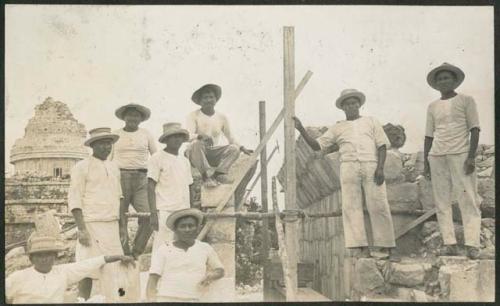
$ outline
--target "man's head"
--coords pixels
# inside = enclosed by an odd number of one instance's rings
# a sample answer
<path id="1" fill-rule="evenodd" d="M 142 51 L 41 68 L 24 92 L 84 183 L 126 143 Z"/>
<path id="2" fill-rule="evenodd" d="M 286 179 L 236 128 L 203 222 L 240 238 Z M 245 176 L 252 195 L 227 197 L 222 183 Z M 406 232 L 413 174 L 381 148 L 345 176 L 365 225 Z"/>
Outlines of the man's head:
<path id="1" fill-rule="evenodd" d="M 102 160 L 106 160 L 111 151 L 113 143 L 114 143 L 119 139 L 118 135 L 111 133 L 111 129 L 106 127 L 96 128 L 89 131 L 90 137 L 86 140 L 84 144 L 92 148 L 93 152 L 93 156 Z"/>
<path id="2" fill-rule="evenodd" d="M 178 134 L 173 134 L 168 136 L 164 138 L 164 143 L 166 144 L 167 148 L 172 148 L 170 149 L 178 150 L 181 146 L 182 144 L 188 140 L 188 136 L 186 134 L 182 133 L 176 133 Z"/>
<path id="3" fill-rule="evenodd" d="M 454 90 L 464 81 L 465 75 L 463 71 L 459 68 L 453 65 L 447 63 L 443 63 L 443 64 L 433 69 L 428 73 L 427 77 L 427 81 L 429 85 L 433 88 L 442 92 L 450 92 Z"/>
<path id="4" fill-rule="evenodd" d="M 163 133 L 158 142 L 167 144 L 167 147 L 173 149 L 177 149 L 185 142 L 189 139 L 189 132 L 185 129 L 183 129 L 180 123 L 174 122 L 170 122 L 163 125 Z"/>
<path id="5" fill-rule="evenodd" d="M 213 108 L 221 96 L 221 87 L 217 85 L 213 84 L 206 84 L 198 89 L 194 92 L 191 99 L 194 103 L 199 104 L 202 108 L 207 109 Z"/>
<path id="6" fill-rule="evenodd" d="M 140 112 L 135 108 L 128 108 L 124 111 L 123 116 L 123 120 L 124 120 L 127 127 L 134 128 L 134 129 L 138 127 L 140 123 L 144 120 L 143 114 Z"/>
<path id="7" fill-rule="evenodd" d="M 46 251 L 42 252 L 38 252 L 30 254 L 29 253 L 29 258 L 35 269 L 39 272 L 43 273 L 47 273 L 51 271 L 57 257 L 57 251 Z"/>
<path id="8" fill-rule="evenodd" d="M 203 219 L 203 214 L 200 210 L 191 208 L 174 211 L 167 219 L 166 222 L 166 226 L 176 234 L 177 239 L 188 242 L 196 239 L 199 229 Z"/>
<path id="9" fill-rule="evenodd" d="M 54 264 L 57 257 L 57 254 L 62 248 L 55 237 L 49 236 L 36 232 L 34 232 L 29 236 L 27 243 L 27 250 L 30 260 L 34 266 L 36 270 L 42 273 L 46 273 L 50 272 Z"/>
<path id="10" fill-rule="evenodd" d="M 361 106 L 361 102 L 359 98 L 357 97 L 351 97 L 344 99 L 340 104 L 341 108 L 345 113 L 347 117 L 351 117 L 359 115 L 359 110 Z"/>

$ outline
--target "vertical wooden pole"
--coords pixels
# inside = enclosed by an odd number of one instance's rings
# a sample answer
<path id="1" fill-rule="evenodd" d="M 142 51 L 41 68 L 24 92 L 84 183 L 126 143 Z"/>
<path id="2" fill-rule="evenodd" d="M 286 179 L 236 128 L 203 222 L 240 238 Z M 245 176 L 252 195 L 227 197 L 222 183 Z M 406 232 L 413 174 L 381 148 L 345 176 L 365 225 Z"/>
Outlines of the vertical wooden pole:
<path id="1" fill-rule="evenodd" d="M 296 169 L 295 146 L 295 128 L 293 118 L 295 110 L 295 77 L 294 54 L 294 27 L 283 27 L 283 34 L 284 62 L 284 108 L 285 112 L 284 116 L 285 164 L 285 209 L 297 209 L 296 198 Z M 291 280 L 286 289 L 287 301 L 295 301 L 298 284 L 297 278 L 298 240 L 298 222 L 285 223 L 286 236 L 285 236 L 287 251 L 288 268 L 290 269 Z"/>
<path id="2" fill-rule="evenodd" d="M 263 218 L 262 223 L 262 245 L 261 252 L 263 267 L 263 279 L 264 297 L 264 301 L 266 301 L 266 290 L 270 287 L 268 275 L 269 269 L 268 270 L 270 241 L 269 232 L 269 222 L 268 218 Z M 268 212 L 268 192 L 267 159 L 267 150 L 265 145 L 260 155 L 260 164 L 261 168 L 260 172 L 261 190 L 261 202 L 263 212 Z M 266 116 L 265 101 L 259 101 L 259 125 L 260 139 L 262 140 L 266 132 Z"/>

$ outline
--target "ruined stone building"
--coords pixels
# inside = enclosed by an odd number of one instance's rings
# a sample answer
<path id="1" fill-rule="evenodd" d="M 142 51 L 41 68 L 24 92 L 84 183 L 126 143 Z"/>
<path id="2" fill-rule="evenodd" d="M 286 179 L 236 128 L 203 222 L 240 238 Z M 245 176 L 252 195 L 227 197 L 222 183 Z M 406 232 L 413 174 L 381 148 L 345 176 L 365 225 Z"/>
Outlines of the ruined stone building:
<path id="1" fill-rule="evenodd" d="M 35 106 L 35 116 L 30 119 L 25 129 L 25 134 L 23 138 L 17 139 L 10 153 L 10 162 L 14 165 L 16 174 L 24 175 L 29 174 L 33 176 L 44 177 L 63 177 L 69 175 L 71 169 L 74 164 L 88 155 L 88 150 L 83 144 L 86 134 L 85 126 L 77 121 L 73 116 L 66 104 L 48 97 L 43 103 Z"/>

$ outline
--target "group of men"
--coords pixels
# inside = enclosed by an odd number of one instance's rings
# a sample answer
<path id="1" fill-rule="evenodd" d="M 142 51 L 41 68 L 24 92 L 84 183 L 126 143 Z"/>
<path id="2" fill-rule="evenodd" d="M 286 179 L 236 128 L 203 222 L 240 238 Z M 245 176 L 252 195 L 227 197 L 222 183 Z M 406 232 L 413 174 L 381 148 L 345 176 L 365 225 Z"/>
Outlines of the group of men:
<path id="1" fill-rule="evenodd" d="M 477 190 L 475 160 L 479 139 L 479 121 L 476 103 L 472 97 L 454 91 L 463 82 L 465 75 L 461 69 L 448 63 L 444 63 L 428 72 L 427 81 L 430 86 L 440 92 L 440 98 L 434 101 L 428 106 L 424 149 L 424 176 L 432 181 L 434 203 L 444 246 L 441 250 L 441 255 L 458 255 L 452 215 L 452 199 L 455 192 L 462 216 L 467 256 L 472 259 L 479 258 L 481 216 Z M 381 125 L 374 117 L 360 116 L 360 108 L 365 102 L 365 94 L 352 88 L 343 91 L 336 101 L 336 107 L 344 111 L 347 120 L 339 121 L 316 140 L 309 135 L 298 118 L 294 118 L 296 128 L 313 150 L 340 151 L 340 176 L 342 195 L 342 214 L 346 247 L 351 249 L 358 257 L 371 257 L 364 221 L 363 202 L 365 202 L 370 220 L 373 237 L 373 246 L 382 249 L 382 257 L 388 257 L 393 261 L 400 261 L 399 255 L 394 252 L 395 238 L 391 213 L 387 199 L 384 172 L 384 166 L 387 148 L 390 144 Z"/>
<path id="2" fill-rule="evenodd" d="M 136 104 L 128 104 L 117 109 L 115 115 L 125 122 L 125 126 L 113 132 L 108 128 L 97 128 L 89 131 L 90 137 L 83 143 L 93 149 L 90 157 L 77 163 L 71 171 L 71 179 L 68 195 L 68 207 L 74 217 L 78 230 L 78 239 L 76 249 L 76 266 L 93 260 L 100 269 L 88 269 L 79 274 L 78 296 L 86 300 L 90 297 L 94 280 L 99 279 L 100 292 L 108 302 L 117 302 L 124 291 L 119 289 L 123 278 L 127 278 L 122 265 L 112 263 L 103 265 L 99 256 L 114 256 L 128 263 L 132 257 L 135 261 L 144 252 L 150 237 L 154 231 L 151 272 L 148 288 L 148 299 L 166 301 L 194 301 L 199 298 L 200 288 L 223 276 L 224 270 L 214 250 L 207 244 L 195 239 L 202 221 L 201 212 L 190 208 L 190 186 L 193 182 L 191 166 L 199 170 L 206 188 L 213 188 L 220 184 L 230 184 L 229 169 L 241 153 L 249 154 L 253 152 L 238 144 L 232 134 L 226 116 L 216 111 L 214 107 L 221 96 L 221 89 L 218 85 L 206 84 L 192 94 L 192 101 L 202 107 L 188 115 L 186 130 L 179 123 L 171 122 L 163 125 L 163 133 L 157 141 L 166 145 L 163 150 L 157 151 L 155 139 L 149 131 L 139 127 L 140 123 L 148 119 L 152 113 L 147 107 Z M 129 240 L 127 225 L 127 213 L 131 204 L 138 213 L 149 213 L 148 217 L 139 216 L 137 231 L 132 246 Z M 184 155 L 178 152 L 184 142 L 190 142 Z M 39 301 L 57 302 L 62 299 L 59 295 L 57 299 L 43 299 Z M 228 144 L 222 144 L 222 136 L 226 137 Z M 11 290 L 12 300 L 16 301 L 15 292 Z M 211 267 L 213 271 L 206 271 L 206 266 Z M 58 250 L 52 245 L 53 252 Z"/>
<path id="3" fill-rule="evenodd" d="M 232 134 L 226 117 L 213 109 L 221 96 L 221 88 L 213 84 L 207 84 L 194 92 L 191 100 L 201 107 L 188 115 L 186 130 L 178 123 L 163 124 L 163 133 L 158 141 L 166 145 L 162 151 L 157 150 L 155 140 L 147 130 L 138 125 L 150 117 L 150 109 L 137 104 L 128 104 L 116 110 L 116 116 L 126 122 L 124 128 L 111 132 L 111 128 L 99 128 L 91 130 L 85 144 L 92 148 L 92 156 L 76 164 L 71 174 L 68 204 L 78 228 L 78 238 L 75 263 L 51 269 L 58 250 L 49 238 L 31 239 L 28 251 L 34 267 L 14 274 L 7 280 L 7 296 L 14 301 L 61 302 L 63 290 L 70 283 L 79 281 L 79 296 L 88 299 L 91 292 L 93 279 L 100 279 L 102 293 L 108 302 L 118 301 L 119 260 L 128 264 L 144 252 L 150 236 L 155 232 L 147 296 L 150 301 L 195 301 L 199 298 L 200 288 L 223 276 L 224 270 L 216 253 L 209 245 L 195 239 L 203 218 L 203 213 L 190 207 L 191 166 L 199 171 L 207 189 L 232 182 L 227 172 L 241 152 L 248 154 L 253 152 L 239 145 Z M 451 210 L 452 192 L 459 191 L 458 200 L 464 226 L 465 240 L 469 258 L 476 259 L 479 255 L 480 229 L 481 220 L 476 185 L 475 156 L 479 138 L 479 123 L 476 105 L 472 97 L 454 92 L 466 77 L 462 70 L 455 66 L 445 63 L 429 72 L 427 81 L 431 87 L 439 91 L 442 96 L 428 106 L 424 151 L 425 161 L 424 175 L 432 181 L 437 216 L 445 247 L 442 254 L 456 255 L 456 243 Z M 365 102 L 365 94 L 355 89 L 343 90 L 335 105 L 345 112 L 346 120 L 339 121 L 317 139 L 310 136 L 298 118 L 294 118 L 296 128 L 313 150 L 340 150 L 340 174 L 345 245 L 362 257 L 371 257 L 364 222 L 363 202 L 365 201 L 373 233 L 373 247 L 379 247 L 393 262 L 400 259 L 394 251 L 395 237 L 390 209 L 387 199 L 384 172 L 386 151 L 390 144 L 381 125 L 374 117 L 360 116 L 360 108 Z M 137 212 L 149 212 L 149 217 L 139 217 L 137 233 L 130 249 L 126 215 L 131 204 Z M 183 142 L 190 142 L 184 156 L 178 152 Z M 33 286 L 24 287 L 20 280 L 31 282 Z M 228 141 L 229 145 L 221 145 L 222 134 Z"/>

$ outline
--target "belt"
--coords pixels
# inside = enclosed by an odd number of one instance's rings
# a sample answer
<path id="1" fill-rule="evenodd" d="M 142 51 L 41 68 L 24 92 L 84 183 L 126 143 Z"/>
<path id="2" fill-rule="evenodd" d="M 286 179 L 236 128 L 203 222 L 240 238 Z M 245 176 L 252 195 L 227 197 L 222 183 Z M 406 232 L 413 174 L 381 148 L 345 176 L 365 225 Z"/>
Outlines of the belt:
<path id="1" fill-rule="evenodd" d="M 133 172 L 140 172 L 147 173 L 147 169 L 126 169 L 120 168 L 120 171 Z"/>

